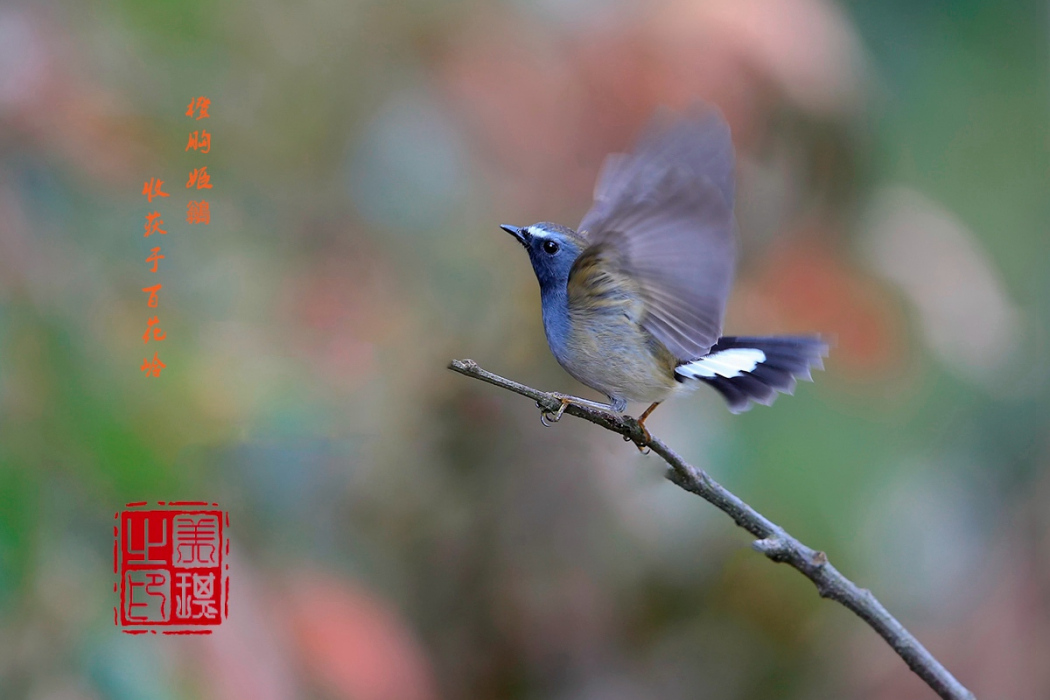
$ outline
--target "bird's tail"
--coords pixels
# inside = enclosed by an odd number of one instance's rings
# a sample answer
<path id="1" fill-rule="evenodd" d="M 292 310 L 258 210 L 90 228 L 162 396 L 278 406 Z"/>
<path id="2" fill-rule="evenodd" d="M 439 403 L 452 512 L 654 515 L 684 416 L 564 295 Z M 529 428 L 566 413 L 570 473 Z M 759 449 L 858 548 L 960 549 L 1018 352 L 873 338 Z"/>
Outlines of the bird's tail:
<path id="1" fill-rule="evenodd" d="M 711 349 L 708 355 L 678 366 L 675 371 L 677 380 L 682 381 L 693 379 L 705 382 L 721 393 L 728 403 L 731 412 L 739 413 L 750 409 L 753 402 L 771 405 L 779 392 L 792 394 L 798 377 L 812 382 L 811 368 L 823 369 L 822 358 L 828 354 L 828 343 L 817 336 L 781 336 L 776 337 L 722 337 Z"/>

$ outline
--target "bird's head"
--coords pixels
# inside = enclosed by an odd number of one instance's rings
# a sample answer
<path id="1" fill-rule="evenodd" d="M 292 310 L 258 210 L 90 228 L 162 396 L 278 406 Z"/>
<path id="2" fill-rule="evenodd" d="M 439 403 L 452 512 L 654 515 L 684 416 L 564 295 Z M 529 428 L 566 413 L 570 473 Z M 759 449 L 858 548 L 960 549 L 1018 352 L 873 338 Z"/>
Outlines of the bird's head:
<path id="1" fill-rule="evenodd" d="M 564 288 L 566 284 L 573 264 L 585 245 L 584 239 L 570 228 L 547 222 L 543 222 L 522 227 L 502 225 L 502 229 L 513 236 L 525 247 L 542 290 Z"/>

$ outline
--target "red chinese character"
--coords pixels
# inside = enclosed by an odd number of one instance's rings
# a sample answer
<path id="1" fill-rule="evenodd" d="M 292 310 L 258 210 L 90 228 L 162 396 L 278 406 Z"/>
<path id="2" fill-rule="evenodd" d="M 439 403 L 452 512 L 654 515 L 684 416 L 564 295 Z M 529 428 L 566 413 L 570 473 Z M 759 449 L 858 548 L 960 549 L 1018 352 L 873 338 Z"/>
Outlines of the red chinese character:
<path id="1" fill-rule="evenodd" d="M 169 519 L 158 514 L 145 512 L 140 514 L 126 522 L 123 545 L 127 561 L 140 565 L 158 566 L 170 563 L 167 553 L 171 543 L 169 539 Z M 135 546 L 141 540 L 142 548 Z"/>
<path id="2" fill-rule="evenodd" d="M 200 96 L 190 102 L 187 109 L 185 116 L 193 117 L 195 112 L 197 112 L 196 120 L 198 120 L 210 117 L 208 110 L 211 100 L 203 96 Z"/>
<path id="3" fill-rule="evenodd" d="M 220 541 L 220 523 L 217 515 L 180 515 L 175 517 L 174 528 L 173 555 L 175 564 L 187 568 L 211 567 L 218 564 Z"/>
<path id="4" fill-rule="evenodd" d="M 192 171 L 186 184 L 186 188 L 191 188 L 196 182 L 196 189 L 211 189 L 210 178 L 206 170 L 206 166 L 199 168 L 195 169 Z"/>
<path id="5" fill-rule="evenodd" d="M 199 202 L 195 201 L 189 201 L 187 207 L 187 222 L 191 224 L 210 224 L 210 207 L 208 202 L 203 200 Z"/>
<path id="6" fill-rule="evenodd" d="M 143 341 L 145 345 L 150 339 L 152 329 L 152 340 L 159 341 L 166 339 L 166 333 L 159 328 L 152 328 L 159 323 L 159 317 L 155 316 L 147 320 L 148 327 L 143 336 Z"/>
<path id="7" fill-rule="evenodd" d="M 145 230 L 144 237 L 148 237 L 154 233 L 165 234 L 168 232 L 159 227 L 164 223 L 157 211 L 146 215 L 147 222 L 144 227 Z"/>
<path id="8" fill-rule="evenodd" d="M 119 608 L 114 607 L 114 623 L 127 633 L 158 632 L 164 634 L 209 634 L 226 620 L 229 588 L 229 544 L 225 531 L 230 523 L 223 512 L 202 502 L 169 502 L 156 509 L 148 509 L 146 502 L 128 504 L 127 509 L 117 514 L 118 527 L 114 527 L 114 572 L 118 580 L 113 589 L 119 590 Z"/>
<path id="9" fill-rule="evenodd" d="M 158 291 L 163 288 L 161 284 L 156 284 L 151 287 L 143 288 L 142 291 L 149 294 L 147 305 L 151 308 L 154 308 L 158 306 Z"/>
<path id="10" fill-rule="evenodd" d="M 201 153 L 208 153 L 210 150 L 211 136 L 209 132 L 205 130 L 191 132 L 185 151 L 192 149 Z"/>
<path id="11" fill-rule="evenodd" d="M 160 260 L 165 258 L 166 256 L 159 254 L 160 247 L 156 247 L 151 249 L 151 254 L 146 260 L 147 263 L 152 262 L 153 266 L 150 272 L 156 273 L 159 261 Z"/>
<path id="12" fill-rule="evenodd" d="M 148 202 L 152 202 L 153 196 L 166 197 L 170 196 L 169 193 L 165 193 L 160 189 L 164 181 L 152 177 L 149 181 L 144 182 L 143 195 L 147 196 Z"/>
<path id="13" fill-rule="evenodd" d="M 168 621 L 171 612 L 167 594 L 170 588 L 169 572 L 162 570 L 132 570 L 126 572 L 125 583 L 127 594 L 125 617 L 131 623 L 148 624 Z M 144 593 L 136 593 L 136 589 L 144 589 Z"/>
<path id="14" fill-rule="evenodd" d="M 162 369 L 167 366 L 159 360 L 157 351 L 156 351 L 152 362 L 148 359 L 144 359 L 144 362 L 140 369 L 141 371 L 145 372 L 147 377 L 159 377 Z"/>

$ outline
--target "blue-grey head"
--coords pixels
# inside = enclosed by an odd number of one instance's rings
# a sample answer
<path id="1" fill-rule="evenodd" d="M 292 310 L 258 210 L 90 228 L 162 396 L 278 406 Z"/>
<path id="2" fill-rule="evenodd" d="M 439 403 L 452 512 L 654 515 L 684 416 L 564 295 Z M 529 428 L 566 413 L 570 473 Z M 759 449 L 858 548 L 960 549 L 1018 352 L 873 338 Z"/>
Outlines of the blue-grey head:
<path id="1" fill-rule="evenodd" d="M 528 253 L 542 293 L 565 289 L 572 266 L 585 245 L 584 239 L 570 228 L 547 222 L 543 222 L 521 227 L 502 224 L 501 228 L 516 238 L 525 248 Z"/>

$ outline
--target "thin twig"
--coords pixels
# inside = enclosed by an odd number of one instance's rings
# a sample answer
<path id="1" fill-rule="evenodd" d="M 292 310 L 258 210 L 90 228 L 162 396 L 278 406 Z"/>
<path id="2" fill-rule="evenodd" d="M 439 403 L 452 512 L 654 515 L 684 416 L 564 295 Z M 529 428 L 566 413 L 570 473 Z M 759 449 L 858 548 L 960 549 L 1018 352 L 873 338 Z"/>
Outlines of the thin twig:
<path id="1" fill-rule="evenodd" d="M 564 407 L 564 413 L 584 419 L 621 435 L 642 448 L 649 448 L 667 462 L 666 478 L 680 487 L 710 502 L 731 517 L 737 524 L 757 538 L 752 546 L 773 561 L 788 564 L 811 580 L 822 597 L 837 601 L 866 621 L 939 696 L 947 700 L 975 700 L 975 696 L 955 679 L 943 666 L 914 636 L 903 627 L 868 590 L 860 588 L 831 565 L 824 552 L 811 549 L 766 518 L 710 477 L 706 472 L 689 464 L 660 440 L 647 435 L 633 418 L 574 404 Z M 540 391 L 486 371 L 471 360 L 453 360 L 448 368 L 460 373 L 509 390 L 534 400 L 545 415 L 559 415 L 564 405 L 556 395 Z"/>

